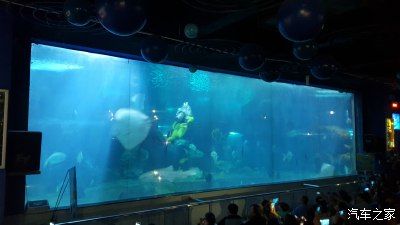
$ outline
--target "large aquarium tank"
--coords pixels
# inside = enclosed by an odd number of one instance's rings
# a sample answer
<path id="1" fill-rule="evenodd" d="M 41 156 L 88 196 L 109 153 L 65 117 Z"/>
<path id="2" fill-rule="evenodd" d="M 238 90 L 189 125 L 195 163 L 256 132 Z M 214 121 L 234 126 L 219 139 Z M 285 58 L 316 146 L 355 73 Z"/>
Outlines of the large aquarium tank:
<path id="1" fill-rule="evenodd" d="M 30 73 L 29 130 L 43 132 L 40 174 L 27 177 L 27 200 L 48 200 L 51 206 L 55 207 L 58 196 L 63 191 L 62 183 L 69 168 L 76 167 L 78 205 L 94 204 L 223 189 L 350 175 L 355 174 L 355 143 L 354 94 L 307 86 L 279 83 L 269 83 L 257 79 L 200 70 L 192 73 L 186 68 L 169 65 L 164 65 L 32 43 Z M 57 205 L 64 206 L 69 204 L 68 191 Z"/>

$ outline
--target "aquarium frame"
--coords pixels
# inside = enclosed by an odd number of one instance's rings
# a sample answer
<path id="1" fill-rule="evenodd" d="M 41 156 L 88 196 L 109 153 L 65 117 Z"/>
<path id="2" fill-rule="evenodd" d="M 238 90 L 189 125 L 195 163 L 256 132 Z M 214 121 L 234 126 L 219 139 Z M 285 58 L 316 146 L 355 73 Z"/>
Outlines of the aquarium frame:
<path id="1" fill-rule="evenodd" d="M 0 89 L 0 93 L 3 93 L 4 95 L 4 101 L 2 104 L 4 105 L 3 110 L 3 118 L 0 118 L 0 121 L 3 121 L 2 131 L 2 135 L 1 140 L 2 141 L 1 146 L 1 154 L 0 169 L 4 169 L 5 168 L 6 160 L 6 144 L 7 136 L 8 112 L 9 91 L 5 89 Z"/>
<path id="2" fill-rule="evenodd" d="M 231 192 L 248 189 L 253 191 L 253 189 L 258 190 L 268 187 L 273 186 L 308 183 L 309 182 L 314 183 L 320 181 L 331 180 L 335 180 L 335 182 L 339 182 L 340 179 L 346 180 L 351 179 L 356 179 L 357 175 L 355 174 L 349 174 L 351 175 L 346 175 L 316 178 L 299 180 L 295 180 L 280 182 L 263 183 L 251 185 L 246 185 L 230 187 L 222 188 L 215 188 L 199 190 L 195 191 L 177 192 L 161 195 L 156 195 L 148 196 L 137 198 L 130 198 L 119 200 L 114 200 L 95 203 L 78 204 L 77 207 L 80 208 L 93 207 L 107 205 L 120 204 L 129 202 L 133 202 L 150 201 L 158 199 L 162 199 L 175 198 L 182 196 L 189 196 L 189 198 L 194 198 L 191 196 L 204 195 L 208 195 L 217 192 Z M 64 206 L 62 207 L 57 207 L 60 209 L 69 209 L 69 206 Z M 199 199 L 196 196 L 195 199 Z"/>
<path id="3" fill-rule="evenodd" d="M 176 192 L 168 194 L 147 196 L 139 198 L 129 198 L 121 200 L 114 200 L 95 203 L 79 204 L 76 206 L 79 208 L 95 207 L 115 204 L 121 204 L 131 202 L 149 201 L 157 199 L 172 198 L 183 196 L 205 194 L 223 191 L 227 191 L 230 192 L 247 189 L 258 189 L 274 185 L 281 185 L 304 182 L 317 181 L 321 181 L 329 179 L 350 179 L 357 175 L 352 174 L 346 175 L 316 178 L 304 180 L 294 180 L 283 182 L 277 182 L 248 185 L 222 188 L 206 189 L 196 191 Z M 362 136 L 360 137 L 362 130 L 362 125 L 358 123 L 362 121 L 361 115 L 362 115 L 361 100 L 360 92 L 351 89 L 341 88 L 336 88 L 331 86 L 316 84 L 307 85 L 305 83 L 282 79 L 275 83 L 282 83 L 310 87 L 320 88 L 325 90 L 329 90 L 349 93 L 353 95 L 353 109 L 354 123 L 353 125 L 355 138 L 354 143 L 355 147 L 354 154 L 360 151 L 360 146 L 362 146 Z M 126 59 L 151 63 L 144 60 L 142 56 L 97 48 L 87 47 L 75 44 L 63 43 L 55 41 L 48 41 L 48 40 L 32 38 L 29 43 L 29 54 L 28 61 L 31 62 L 31 54 L 32 46 L 36 44 L 44 45 L 72 50 L 81 51 Z M 166 65 L 184 68 L 189 68 L 195 66 L 196 69 L 208 72 L 220 73 L 228 75 L 244 77 L 251 79 L 261 79 L 249 73 L 213 68 L 166 60 L 160 65 Z M 57 208 L 61 209 L 66 209 L 70 207 L 65 206 Z M 29 69 L 28 81 L 30 84 L 30 67 Z M 355 167 L 357 168 L 356 161 L 354 158 Z M 29 106 L 29 96 L 27 101 Z M 28 124 L 29 122 L 29 118 L 27 118 Z"/>

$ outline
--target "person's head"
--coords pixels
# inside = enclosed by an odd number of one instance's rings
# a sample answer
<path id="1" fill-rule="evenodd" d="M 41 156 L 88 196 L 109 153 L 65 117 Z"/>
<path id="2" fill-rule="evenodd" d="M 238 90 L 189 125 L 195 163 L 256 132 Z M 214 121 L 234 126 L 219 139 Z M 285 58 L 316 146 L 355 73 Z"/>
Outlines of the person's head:
<path id="1" fill-rule="evenodd" d="M 275 205 L 275 212 L 282 218 L 284 218 L 287 213 L 289 213 L 290 209 L 290 206 L 286 203 L 284 202 L 280 202 Z"/>
<path id="2" fill-rule="evenodd" d="M 338 202 L 338 198 L 336 193 L 331 193 L 329 196 L 329 204 L 332 205 L 336 205 Z"/>
<path id="3" fill-rule="evenodd" d="M 339 202 L 337 206 L 337 211 L 346 210 L 347 210 L 348 207 L 346 203 L 344 202 Z"/>
<path id="4" fill-rule="evenodd" d="M 371 197 L 368 192 L 364 192 L 366 191 L 363 192 L 358 194 L 357 198 L 359 203 L 360 202 L 362 201 L 369 204 L 370 202 L 371 204 Z"/>
<path id="5" fill-rule="evenodd" d="M 301 203 L 305 205 L 307 205 L 309 200 L 307 196 L 302 196 L 301 199 Z"/>
<path id="6" fill-rule="evenodd" d="M 310 206 L 307 210 L 306 214 L 305 218 L 306 216 L 307 221 L 313 221 L 313 220 L 315 216 L 315 212 L 313 208 L 311 207 Z"/>
<path id="7" fill-rule="evenodd" d="M 261 202 L 261 204 L 263 207 L 267 207 L 269 203 L 269 201 L 265 199 Z"/>
<path id="8" fill-rule="evenodd" d="M 181 122 L 182 121 L 185 119 L 186 115 L 183 111 L 179 111 L 176 113 L 176 117 L 177 121 Z"/>
<path id="9" fill-rule="evenodd" d="M 233 203 L 232 203 L 228 205 L 228 208 L 229 214 L 233 215 L 237 215 L 238 213 L 238 205 L 237 205 Z"/>
<path id="10" fill-rule="evenodd" d="M 320 196 L 318 195 L 315 200 L 315 202 L 318 204 L 322 202 L 320 201 L 324 201 L 323 200 L 322 196 Z"/>
<path id="11" fill-rule="evenodd" d="M 290 214 L 287 214 L 284 219 L 284 223 L 282 224 L 287 225 L 299 225 L 299 221 L 295 218 L 296 217 Z"/>
<path id="12" fill-rule="evenodd" d="M 261 205 L 257 204 L 253 204 L 252 206 L 251 204 L 251 208 L 250 217 L 258 217 L 263 215 L 263 209 Z"/>
<path id="13" fill-rule="evenodd" d="M 345 191 L 344 190 L 340 190 L 339 193 L 340 197 L 347 203 L 350 203 L 352 200 L 351 196 Z"/>
<path id="14" fill-rule="evenodd" d="M 272 201 L 267 200 L 263 200 L 261 204 L 261 205 L 263 208 L 263 213 L 266 215 L 270 214 L 272 210 L 273 207 L 271 206 L 273 205 Z"/>
<path id="15" fill-rule="evenodd" d="M 278 207 L 277 211 L 285 213 L 285 214 L 289 212 L 290 211 L 290 207 L 287 203 L 283 202 L 279 202 L 281 203 L 278 203 Z"/>
<path id="16" fill-rule="evenodd" d="M 207 212 L 209 213 L 206 213 L 202 221 L 202 225 L 214 225 L 216 223 L 216 219 L 214 214 L 211 212 Z"/>
<path id="17" fill-rule="evenodd" d="M 342 217 L 338 216 L 335 216 L 331 219 L 333 219 L 333 224 L 338 225 L 342 225 L 346 223 L 346 219 Z"/>

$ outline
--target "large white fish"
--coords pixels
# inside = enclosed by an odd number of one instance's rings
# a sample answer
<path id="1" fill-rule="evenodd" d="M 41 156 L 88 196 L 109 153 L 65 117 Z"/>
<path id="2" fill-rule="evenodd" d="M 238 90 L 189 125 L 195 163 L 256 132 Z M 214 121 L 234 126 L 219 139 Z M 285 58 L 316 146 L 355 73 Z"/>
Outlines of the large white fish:
<path id="1" fill-rule="evenodd" d="M 147 136 L 149 132 L 151 125 L 151 121 L 148 116 L 137 110 L 131 109 L 122 108 L 117 111 L 114 115 L 114 125 L 112 131 L 112 135 L 117 138 L 122 145 L 125 149 L 130 150 L 134 148 L 142 142 Z"/>
<path id="2" fill-rule="evenodd" d="M 327 163 L 323 163 L 320 170 L 320 175 L 318 176 L 325 177 L 330 177 L 334 175 L 334 173 L 335 167 L 332 165 Z"/>
<path id="3" fill-rule="evenodd" d="M 67 155 L 61 152 L 56 152 L 52 154 L 46 159 L 46 160 L 44 164 L 44 168 L 46 168 L 53 165 L 59 164 L 65 161 Z"/>
<path id="4" fill-rule="evenodd" d="M 160 182 L 162 181 L 175 182 L 199 179 L 203 177 L 202 171 L 198 168 L 197 167 L 188 169 L 189 170 L 174 170 L 172 166 L 168 166 L 170 167 L 163 168 L 156 170 L 150 171 L 143 174 L 139 177 L 139 180 L 146 182 L 155 182 L 159 181 Z"/>

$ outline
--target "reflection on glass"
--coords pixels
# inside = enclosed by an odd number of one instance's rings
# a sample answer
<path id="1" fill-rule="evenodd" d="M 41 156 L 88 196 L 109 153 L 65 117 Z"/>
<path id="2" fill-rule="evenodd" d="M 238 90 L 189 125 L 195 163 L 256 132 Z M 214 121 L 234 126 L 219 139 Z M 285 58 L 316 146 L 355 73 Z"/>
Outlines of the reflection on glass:
<path id="1" fill-rule="evenodd" d="M 276 83 L 265 83 L 260 80 L 219 73 L 200 71 L 193 73 L 184 68 L 155 64 L 35 44 L 32 48 L 32 57 L 29 112 L 29 129 L 43 132 L 41 175 L 28 177 L 27 196 L 29 200 L 47 199 L 53 207 L 64 175 L 68 168 L 75 165 L 77 169 L 78 195 L 78 204 L 88 204 L 119 200 L 136 199 L 155 196 L 299 180 L 355 174 L 354 155 L 354 125 L 353 94 L 304 86 Z M 61 205 L 68 203 L 65 199 Z"/>

